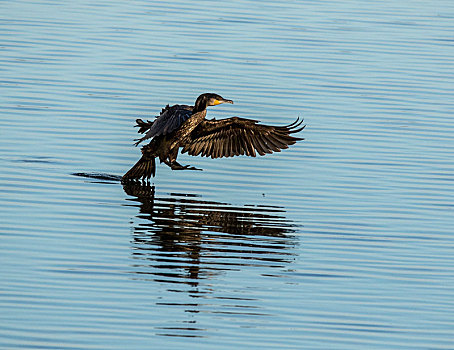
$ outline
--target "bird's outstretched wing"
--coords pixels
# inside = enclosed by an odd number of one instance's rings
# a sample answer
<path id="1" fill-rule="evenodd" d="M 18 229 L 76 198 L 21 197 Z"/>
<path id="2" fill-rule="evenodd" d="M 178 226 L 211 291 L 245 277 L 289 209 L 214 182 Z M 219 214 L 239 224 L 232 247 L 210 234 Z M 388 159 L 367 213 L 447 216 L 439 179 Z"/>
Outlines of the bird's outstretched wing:
<path id="1" fill-rule="evenodd" d="M 193 106 L 183 105 L 177 105 L 171 106 L 167 105 L 166 107 L 162 109 L 161 114 L 152 122 L 144 122 L 140 119 L 136 120 L 137 124 L 139 128 L 138 132 L 143 134 L 146 130 L 146 134 L 141 138 L 136 140 L 136 146 L 141 142 L 145 140 L 156 136 L 167 135 L 178 129 L 192 114 Z"/>
<path id="2" fill-rule="evenodd" d="M 294 122 L 285 126 L 271 126 L 258 124 L 258 121 L 235 117 L 219 120 L 206 120 L 201 123 L 197 127 L 182 144 L 183 148 L 182 153 L 186 152 L 190 155 L 195 156 L 199 155 L 214 158 L 230 157 L 239 155 L 256 156 L 256 152 L 261 155 L 277 152 L 287 147 L 304 138 L 298 138 L 291 135 L 304 129 L 305 125 L 301 126 L 303 120 L 298 119 Z"/>

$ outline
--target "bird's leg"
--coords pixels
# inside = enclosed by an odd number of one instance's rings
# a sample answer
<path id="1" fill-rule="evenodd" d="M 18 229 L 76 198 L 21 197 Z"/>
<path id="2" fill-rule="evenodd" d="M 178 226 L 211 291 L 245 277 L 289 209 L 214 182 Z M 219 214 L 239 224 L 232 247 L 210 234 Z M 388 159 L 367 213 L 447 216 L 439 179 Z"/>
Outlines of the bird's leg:
<path id="1" fill-rule="evenodd" d="M 198 168 L 187 165 L 184 166 L 180 164 L 176 161 L 178 154 L 178 148 L 174 148 L 174 149 L 170 151 L 168 156 L 166 160 L 164 160 L 164 163 L 168 165 L 172 170 L 203 170 Z"/>
<path id="2" fill-rule="evenodd" d="M 162 161 L 167 165 L 173 170 L 197 170 L 202 171 L 203 169 L 198 168 L 188 165 L 183 166 L 183 165 L 180 164 L 175 160 L 171 162 L 167 160 Z"/>

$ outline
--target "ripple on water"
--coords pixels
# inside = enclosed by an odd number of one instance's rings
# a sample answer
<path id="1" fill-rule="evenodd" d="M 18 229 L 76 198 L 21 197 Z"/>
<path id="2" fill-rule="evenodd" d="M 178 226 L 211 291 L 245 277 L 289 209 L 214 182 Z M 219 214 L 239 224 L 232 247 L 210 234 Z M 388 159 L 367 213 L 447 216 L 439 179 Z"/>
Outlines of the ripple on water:
<path id="1" fill-rule="evenodd" d="M 0 348 L 114 349 L 170 348 L 357 349 L 452 349 L 453 269 L 453 144 L 452 39 L 454 10 L 451 1 L 427 2 L 260 2 L 235 1 L 208 5 L 205 1 L 66 2 L 20 0 L 0 3 L 1 12 L 0 143 Z M 132 145 L 137 135 L 133 125 L 136 118 L 152 119 L 166 103 L 192 103 L 197 95 L 210 90 L 235 101 L 235 105 L 211 107 L 209 117 L 245 117 L 281 126 L 303 116 L 308 127 L 302 132 L 305 140 L 278 154 L 250 159 L 242 158 L 217 160 L 180 156 L 181 163 L 203 168 L 203 172 L 172 172 L 164 165 L 159 167 L 153 184 L 130 183 L 123 188 L 119 177 L 139 158 L 140 150 Z"/>

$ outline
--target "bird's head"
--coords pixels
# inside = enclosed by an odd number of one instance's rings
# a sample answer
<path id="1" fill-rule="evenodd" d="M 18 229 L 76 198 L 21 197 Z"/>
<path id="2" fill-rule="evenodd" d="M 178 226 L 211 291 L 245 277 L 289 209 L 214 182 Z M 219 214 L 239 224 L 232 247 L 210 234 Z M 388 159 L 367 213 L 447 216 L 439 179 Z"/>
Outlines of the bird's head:
<path id="1" fill-rule="evenodd" d="M 195 103 L 194 112 L 201 111 L 205 109 L 209 106 L 213 106 L 224 103 L 228 103 L 233 104 L 232 100 L 225 99 L 219 95 L 218 94 L 210 93 L 204 93 L 198 97 Z"/>

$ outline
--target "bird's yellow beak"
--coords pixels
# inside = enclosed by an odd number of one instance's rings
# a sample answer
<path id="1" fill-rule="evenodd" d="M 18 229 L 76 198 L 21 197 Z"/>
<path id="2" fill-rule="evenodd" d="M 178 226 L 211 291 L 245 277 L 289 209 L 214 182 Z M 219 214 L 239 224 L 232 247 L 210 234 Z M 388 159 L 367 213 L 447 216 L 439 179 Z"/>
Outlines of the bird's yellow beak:
<path id="1" fill-rule="evenodd" d="M 233 104 L 233 102 L 234 101 L 230 100 L 225 99 L 221 100 L 216 99 L 215 101 L 214 99 L 214 105 L 216 105 L 224 103 L 228 103 Z"/>

